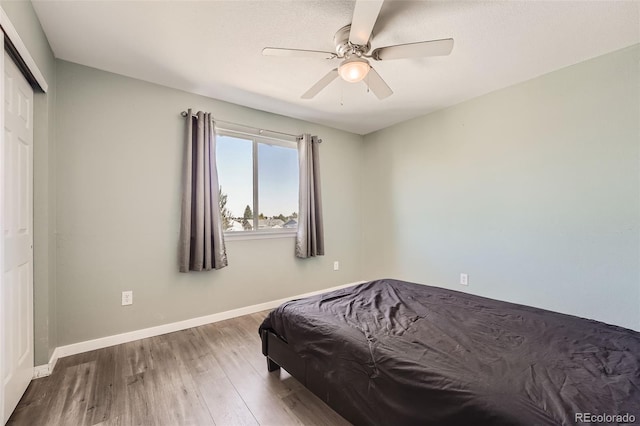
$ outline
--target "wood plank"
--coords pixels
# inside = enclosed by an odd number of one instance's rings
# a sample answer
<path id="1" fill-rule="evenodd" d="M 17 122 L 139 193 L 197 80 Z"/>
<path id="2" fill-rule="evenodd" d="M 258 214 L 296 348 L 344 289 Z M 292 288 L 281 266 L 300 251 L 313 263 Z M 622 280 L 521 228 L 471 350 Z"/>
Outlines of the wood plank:
<path id="1" fill-rule="evenodd" d="M 52 400 L 52 404 L 48 408 L 47 423 L 60 425 L 73 424 L 78 426 L 88 424 L 87 413 L 89 395 L 92 391 L 96 367 L 96 361 L 92 361 L 81 364 L 77 364 L 66 368 L 63 381 L 59 391 Z"/>
<path id="2" fill-rule="evenodd" d="M 155 424 L 162 425 L 190 425 L 199 426 L 214 425 L 214 422 L 205 403 L 190 376 L 185 375 L 178 369 L 165 371 L 155 369 L 145 372 L 144 389 L 148 403 L 152 411 Z"/>
<path id="3" fill-rule="evenodd" d="M 96 424 L 93 426 L 124 426 L 126 423 L 119 417 L 115 417 Z"/>
<path id="4" fill-rule="evenodd" d="M 305 387 L 299 390 L 283 398 L 283 401 L 300 420 L 304 425 L 334 426 L 347 426 L 351 424 L 343 418 Z"/>
<path id="5" fill-rule="evenodd" d="M 226 378 L 224 371 L 214 356 L 210 349 L 208 342 L 203 339 L 196 329 L 191 329 L 171 334 L 170 345 L 176 354 L 179 361 L 188 372 L 194 375 L 208 374 L 209 376 L 217 379 Z"/>
<path id="6" fill-rule="evenodd" d="M 150 396 L 146 390 L 145 381 L 146 371 L 135 375 L 126 377 L 125 397 L 119 407 L 120 418 L 127 419 L 127 423 L 133 425 L 147 425 L 152 426 L 156 424 L 155 418 L 154 409 L 150 402 Z"/>
<path id="7" fill-rule="evenodd" d="M 202 330 L 204 336 L 210 339 L 211 349 L 230 380 L 244 401 L 260 424 L 289 425 L 301 424 L 297 417 L 283 404 L 279 403 L 280 399 L 277 394 L 283 392 L 290 393 L 291 389 L 285 389 L 284 385 L 279 382 L 267 382 L 252 368 L 235 347 L 225 342 L 224 336 L 216 326 L 212 324 Z"/>
<path id="8" fill-rule="evenodd" d="M 191 375 L 178 360 L 177 356 L 169 342 L 173 338 L 170 334 L 147 339 L 148 355 L 154 368 L 145 372 L 144 388 L 149 404 L 152 408 L 156 424 L 197 425 L 214 425 L 213 421 L 209 412 L 196 387 Z"/>
<path id="9" fill-rule="evenodd" d="M 119 354 L 120 346 L 113 346 L 100 351 L 97 356 L 96 363 L 98 367 L 96 369 L 94 385 L 88 401 L 89 419 L 91 425 L 102 423 L 110 419 L 111 415 L 112 407 L 117 399 L 117 383 L 119 378 L 116 372 L 116 364 L 115 359 Z"/>
<path id="10" fill-rule="evenodd" d="M 195 378 L 196 384 L 209 410 L 211 416 L 217 425 L 245 425 L 250 426 L 259 424 L 251 412 L 227 377 L 217 377 L 211 374 L 202 374 Z"/>
<path id="11" fill-rule="evenodd" d="M 17 425 L 21 424 L 30 425 L 37 425 L 45 423 L 45 414 L 47 411 L 47 407 L 51 398 L 50 392 L 52 387 L 50 383 L 53 381 L 50 376 L 44 378 L 38 379 L 31 382 L 24 395 L 9 419 L 6 425 Z"/>
<path id="12" fill-rule="evenodd" d="M 256 380 L 260 376 L 265 382 L 266 388 L 279 397 L 286 396 L 295 390 L 303 387 L 300 383 L 285 372 L 283 375 L 269 373 L 266 368 L 266 359 L 261 353 L 261 347 L 257 343 L 252 351 L 245 343 L 245 341 L 234 337 L 230 337 L 228 327 L 218 327 L 214 326 L 203 330 L 204 334 L 209 337 L 212 347 L 212 351 L 223 367 L 227 376 L 231 378 L 230 374 L 237 374 L 236 378 L 246 377 L 246 380 Z M 232 381 L 236 384 L 232 377 Z M 226 362 L 226 365 L 221 363 Z"/>
<path id="13" fill-rule="evenodd" d="M 143 339 L 122 344 L 123 355 L 125 363 L 124 366 L 124 376 L 133 376 L 144 372 L 152 368 L 153 368 L 153 360 L 150 354 L 149 343 L 150 345 L 150 339 Z"/>

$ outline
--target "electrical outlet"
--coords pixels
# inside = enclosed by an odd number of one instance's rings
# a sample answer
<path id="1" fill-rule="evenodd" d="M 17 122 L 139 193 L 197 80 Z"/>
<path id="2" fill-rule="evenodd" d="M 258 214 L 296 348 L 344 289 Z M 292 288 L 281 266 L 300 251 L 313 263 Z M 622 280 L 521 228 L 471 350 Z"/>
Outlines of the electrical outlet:
<path id="1" fill-rule="evenodd" d="M 468 274 L 464 273 L 461 273 L 460 276 L 460 284 L 463 285 L 468 286 Z"/>
<path id="2" fill-rule="evenodd" d="M 122 294 L 122 306 L 128 305 L 132 305 L 133 301 L 133 292 L 131 291 L 123 291 Z"/>
<path id="3" fill-rule="evenodd" d="M 334 261 L 333 268 L 334 271 L 338 271 L 339 269 L 339 261 Z"/>

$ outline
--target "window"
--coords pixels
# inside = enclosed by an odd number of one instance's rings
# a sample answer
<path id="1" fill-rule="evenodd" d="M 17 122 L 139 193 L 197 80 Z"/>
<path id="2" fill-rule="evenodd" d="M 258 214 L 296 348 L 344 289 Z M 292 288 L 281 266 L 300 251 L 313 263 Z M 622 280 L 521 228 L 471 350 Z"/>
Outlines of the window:
<path id="1" fill-rule="evenodd" d="M 255 136 L 255 137 L 219 129 L 217 133 L 217 165 L 220 188 L 220 206 L 223 219 L 223 225 L 226 235 L 239 233 L 252 234 L 276 234 L 291 233 L 297 229 L 298 209 L 298 188 L 299 180 L 297 147 L 295 142 L 291 142 Z"/>

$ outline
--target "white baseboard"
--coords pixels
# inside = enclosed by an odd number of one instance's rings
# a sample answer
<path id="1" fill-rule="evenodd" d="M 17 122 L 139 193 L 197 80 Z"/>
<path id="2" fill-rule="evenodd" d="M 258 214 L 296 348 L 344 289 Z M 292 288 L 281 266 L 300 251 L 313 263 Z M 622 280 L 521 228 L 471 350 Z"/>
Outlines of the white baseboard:
<path id="1" fill-rule="evenodd" d="M 241 316 L 274 308 L 289 300 L 312 296 L 364 283 L 364 280 L 325 289 L 244 307 L 200 317 L 114 335 L 58 347 L 54 351 L 48 364 L 41 365 L 34 368 L 34 379 L 47 376 L 52 373 L 58 358 L 64 357 L 107 347 L 182 330 Z"/>
<path id="2" fill-rule="evenodd" d="M 32 379 L 36 379 L 48 376 L 52 373 L 52 369 L 49 364 L 45 364 L 34 367 L 33 375 Z"/>
<path id="3" fill-rule="evenodd" d="M 55 348 L 52 354 L 48 363 L 47 364 L 41 365 L 34 367 L 33 378 L 34 379 L 45 377 L 50 375 L 53 371 L 60 355 L 59 354 L 59 348 Z"/>

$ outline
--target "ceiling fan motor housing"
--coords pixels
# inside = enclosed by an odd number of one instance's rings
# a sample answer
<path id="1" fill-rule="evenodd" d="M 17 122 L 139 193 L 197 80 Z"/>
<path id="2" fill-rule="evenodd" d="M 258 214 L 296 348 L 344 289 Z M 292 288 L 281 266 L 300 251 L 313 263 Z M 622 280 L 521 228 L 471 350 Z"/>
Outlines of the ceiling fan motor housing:
<path id="1" fill-rule="evenodd" d="M 354 54 L 360 57 L 364 56 L 371 48 L 371 39 L 373 38 L 373 34 L 371 35 L 367 44 L 362 46 L 351 44 L 349 40 L 351 25 L 346 25 L 337 31 L 334 37 L 334 42 L 336 46 L 336 52 L 339 58 L 348 58 L 354 55 Z"/>

